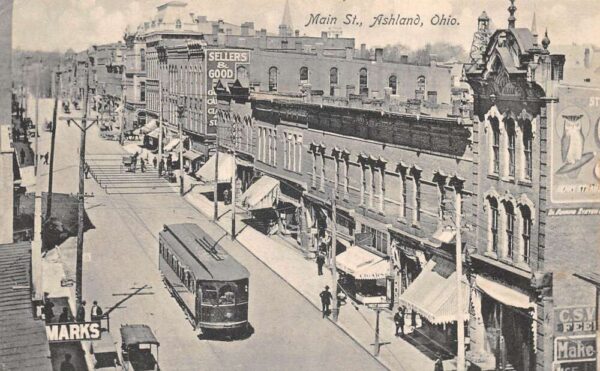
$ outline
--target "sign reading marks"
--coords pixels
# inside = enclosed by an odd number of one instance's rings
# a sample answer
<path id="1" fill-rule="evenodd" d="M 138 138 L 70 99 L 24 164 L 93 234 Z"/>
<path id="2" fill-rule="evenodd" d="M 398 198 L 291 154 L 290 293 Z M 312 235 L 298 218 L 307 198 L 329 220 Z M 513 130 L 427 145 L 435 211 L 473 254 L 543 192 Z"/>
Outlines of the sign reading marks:
<path id="1" fill-rule="evenodd" d="M 213 50 L 207 50 L 206 69 L 207 94 L 206 99 L 206 121 L 209 126 L 217 126 L 217 97 L 215 89 L 219 81 L 226 88 L 229 82 L 239 81 L 242 84 L 248 84 L 248 72 L 250 57 L 250 51 L 246 50 Z"/>
<path id="2" fill-rule="evenodd" d="M 595 307 L 591 306 L 582 306 L 578 307 L 571 307 L 555 308 L 555 335 L 561 335 L 572 334 L 577 335 L 590 334 L 594 334 L 597 328 Z"/>
<path id="3" fill-rule="evenodd" d="M 47 337 L 49 342 L 85 341 L 93 340 L 97 340 L 101 338 L 101 328 L 99 322 L 83 322 L 79 323 L 67 323 L 47 324 L 46 329 Z"/>
<path id="4" fill-rule="evenodd" d="M 581 336 L 559 337 L 555 338 L 555 361 L 594 361 L 596 356 L 596 342 L 595 335 L 584 335 L 586 336 Z"/>

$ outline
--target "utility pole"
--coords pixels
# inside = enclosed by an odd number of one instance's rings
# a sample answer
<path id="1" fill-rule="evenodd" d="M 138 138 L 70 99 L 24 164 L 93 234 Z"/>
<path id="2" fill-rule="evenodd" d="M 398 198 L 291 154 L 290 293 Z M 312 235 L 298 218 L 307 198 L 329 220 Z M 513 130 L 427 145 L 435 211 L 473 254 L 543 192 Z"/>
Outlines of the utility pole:
<path id="1" fill-rule="evenodd" d="M 237 122 L 234 118 L 231 123 L 232 133 L 232 154 L 233 160 L 231 186 L 231 193 L 232 199 L 231 206 L 231 239 L 235 241 L 236 231 L 236 198 L 237 188 L 236 183 L 237 173 L 236 154 L 237 132 Z"/>
<path id="2" fill-rule="evenodd" d="M 218 222 L 218 192 L 219 174 L 219 170 L 218 172 L 219 166 L 219 128 L 217 125 L 216 130 L 216 142 L 215 165 L 215 172 L 214 195 L 214 211 L 213 218 L 214 222 Z"/>
<path id="3" fill-rule="evenodd" d="M 124 83 L 122 81 L 121 86 L 121 95 L 122 97 L 121 102 L 122 106 L 121 111 L 121 123 L 120 144 L 123 145 L 124 143 L 124 136 L 125 118 L 126 100 L 126 96 L 124 91 L 125 87 Z"/>
<path id="4" fill-rule="evenodd" d="M 163 156 L 163 127 L 162 129 L 163 112 L 162 89 L 161 78 L 159 77 L 158 85 L 159 95 L 159 114 L 158 121 L 159 133 L 158 156 L 158 162 L 162 164 Z M 158 171 L 158 177 L 160 178 L 162 174 L 162 171 Z M 162 169 L 161 165 L 159 165 L 159 169 Z"/>
<path id="5" fill-rule="evenodd" d="M 336 262 L 337 240 L 336 219 L 337 215 L 336 196 L 336 190 L 338 190 L 333 188 L 331 198 L 332 218 L 331 231 L 332 229 L 331 244 L 331 261 L 330 259 L 331 264 L 332 282 L 333 291 L 332 295 L 333 299 L 332 308 L 332 317 L 334 322 L 337 322 L 339 312 L 337 292 L 338 282 L 338 275 Z"/>
<path id="6" fill-rule="evenodd" d="M 180 95 L 179 100 L 177 107 L 177 116 L 179 136 L 179 152 L 178 150 L 179 158 L 179 171 L 180 191 L 180 195 L 184 195 L 184 186 L 183 157 L 183 131 L 182 129 L 183 123 L 182 119 L 185 111 L 185 107 L 183 101 L 183 97 Z"/>
<path id="7" fill-rule="evenodd" d="M 45 218 L 45 221 L 48 221 L 51 217 L 53 189 L 53 172 L 54 164 L 55 142 L 57 122 L 57 113 L 58 107 L 59 91 L 56 91 L 54 104 L 51 134 L 50 163 L 49 164 L 48 187 L 47 206 Z M 63 73 L 58 69 L 56 73 L 58 85 L 60 86 L 61 74 Z"/>
<path id="8" fill-rule="evenodd" d="M 456 317 L 457 325 L 457 371 L 465 371 L 465 339 L 463 313 L 463 304 L 462 269 L 462 249 L 461 226 L 462 202 L 462 184 L 458 180 L 455 189 L 456 230 L 456 235 L 455 239 L 456 243 L 456 255 L 457 299 Z"/>
<path id="9" fill-rule="evenodd" d="M 40 65 L 37 66 L 36 71 L 36 88 L 35 111 L 35 149 L 34 172 L 37 177 L 38 172 L 39 158 L 38 146 L 39 128 L 38 130 L 39 124 L 39 106 L 40 84 L 40 75 L 41 59 L 40 61 Z"/>

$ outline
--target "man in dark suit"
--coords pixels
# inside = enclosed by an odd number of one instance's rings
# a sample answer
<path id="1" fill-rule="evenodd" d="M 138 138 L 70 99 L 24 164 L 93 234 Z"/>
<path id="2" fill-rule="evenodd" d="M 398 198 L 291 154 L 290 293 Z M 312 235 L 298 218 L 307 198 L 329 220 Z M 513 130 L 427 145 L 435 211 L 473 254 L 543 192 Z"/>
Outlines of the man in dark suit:
<path id="1" fill-rule="evenodd" d="M 323 253 L 322 252 L 318 252 L 316 259 L 316 263 L 318 268 L 318 274 L 319 276 L 323 275 L 323 266 L 325 262 L 325 257 Z"/>
<path id="2" fill-rule="evenodd" d="M 329 307 L 331 305 L 332 295 L 330 291 L 329 290 L 329 286 L 325 286 L 325 288 L 320 294 L 321 301 L 322 305 L 323 318 L 326 316 L 328 316 L 330 312 Z"/>
<path id="3" fill-rule="evenodd" d="M 76 321 L 79 322 L 85 322 L 85 309 L 86 301 L 82 301 L 78 309 L 77 308 Z"/>
<path id="4" fill-rule="evenodd" d="M 402 307 L 398 307 L 398 311 L 396 312 L 394 316 L 394 320 L 396 327 L 395 336 L 399 336 L 404 335 L 403 331 L 405 322 L 404 315 L 404 311 Z"/>

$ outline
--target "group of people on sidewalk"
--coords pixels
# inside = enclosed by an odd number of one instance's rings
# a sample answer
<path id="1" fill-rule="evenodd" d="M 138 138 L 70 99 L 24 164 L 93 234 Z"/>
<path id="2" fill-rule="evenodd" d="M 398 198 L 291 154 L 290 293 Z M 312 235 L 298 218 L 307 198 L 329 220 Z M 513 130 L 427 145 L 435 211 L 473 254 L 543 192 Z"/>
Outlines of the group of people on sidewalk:
<path id="1" fill-rule="evenodd" d="M 77 311 L 74 321 L 68 307 L 69 306 L 64 306 L 58 318 L 57 323 L 82 322 L 86 321 L 86 303 L 85 299 L 77 309 Z M 52 323 L 55 317 L 54 310 L 55 303 L 48 297 L 48 293 L 45 293 L 43 311 L 46 323 Z M 90 318 L 92 322 L 102 320 L 104 313 L 97 301 L 93 301 Z"/>

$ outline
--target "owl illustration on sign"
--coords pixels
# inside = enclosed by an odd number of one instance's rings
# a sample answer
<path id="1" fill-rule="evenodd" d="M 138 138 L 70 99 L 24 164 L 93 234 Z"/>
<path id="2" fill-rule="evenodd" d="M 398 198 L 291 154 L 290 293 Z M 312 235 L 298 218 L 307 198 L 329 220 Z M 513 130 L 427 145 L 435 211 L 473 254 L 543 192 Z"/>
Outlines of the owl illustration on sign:
<path id="1" fill-rule="evenodd" d="M 561 152 L 563 161 L 567 164 L 574 164 L 581 160 L 583 154 L 584 142 L 584 137 L 580 120 L 583 115 L 567 115 L 562 117 L 565 119 L 563 136 L 561 140 Z"/>
<path id="2" fill-rule="evenodd" d="M 595 155 L 591 152 L 584 153 L 585 137 L 582 119 L 583 115 L 581 114 L 568 114 L 562 115 L 563 121 L 561 144 L 561 155 L 563 163 L 562 167 L 555 173 L 560 174 L 567 174 L 572 173 L 578 170 L 591 160 L 592 160 Z M 576 172 L 573 176 L 577 177 Z"/>

